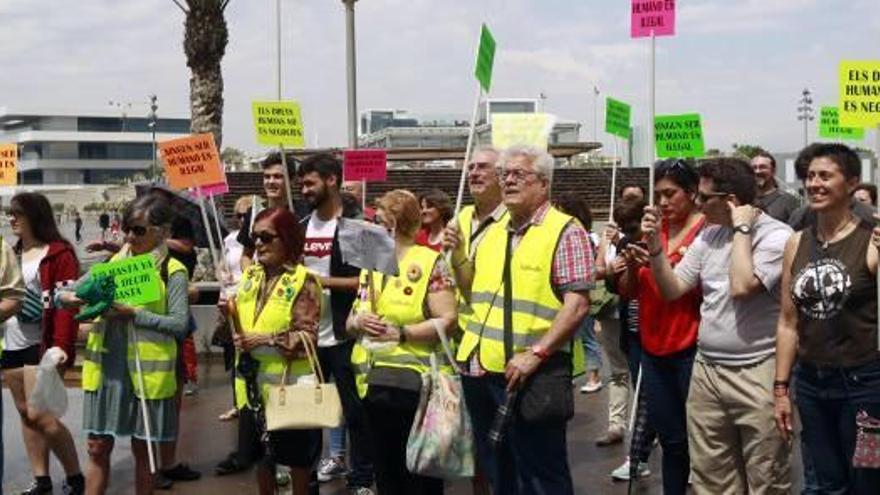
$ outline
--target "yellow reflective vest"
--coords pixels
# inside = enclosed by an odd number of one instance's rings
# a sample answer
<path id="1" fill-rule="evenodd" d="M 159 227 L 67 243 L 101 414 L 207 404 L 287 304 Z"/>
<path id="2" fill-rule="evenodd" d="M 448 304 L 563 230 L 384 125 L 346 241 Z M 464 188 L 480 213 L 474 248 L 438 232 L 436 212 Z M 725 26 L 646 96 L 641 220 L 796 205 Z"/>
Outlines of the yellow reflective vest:
<path id="1" fill-rule="evenodd" d="M 177 387 L 176 369 L 178 348 L 176 339 L 172 335 L 149 329 L 135 327 L 137 344 L 129 339 L 126 351 L 130 378 L 137 398 L 141 398 L 142 394 L 135 361 L 136 351 L 140 356 L 145 392 L 144 399 L 153 400 L 169 399 L 175 395 Z M 95 330 L 89 333 L 85 349 L 82 370 L 82 387 L 85 392 L 95 392 L 102 386 L 102 355 L 110 351 L 104 347 L 104 334 L 106 327 L 104 323 L 98 322 Z M 160 298 L 156 302 L 137 307 L 159 315 L 167 314 L 167 296 L 166 281 L 160 276 Z M 176 259 L 170 257 L 166 259 L 168 277 L 179 272 L 187 273 L 185 266 Z M 117 254 L 110 261 L 117 261 L 125 257 Z"/>
<path id="2" fill-rule="evenodd" d="M 541 223 L 530 226 L 512 253 L 511 267 L 512 289 L 512 307 L 513 354 L 521 352 L 539 341 L 550 328 L 555 317 L 562 306 L 562 302 L 553 291 L 551 279 L 553 261 L 557 245 L 564 229 L 574 219 L 551 207 Z M 472 315 L 465 325 L 463 338 L 458 350 L 457 360 L 466 362 L 476 350 L 481 364 L 489 372 L 502 373 L 506 365 L 504 346 L 504 315 L 505 297 L 503 283 L 503 276 L 507 238 L 506 223 L 491 226 L 482 241 L 475 260 L 475 271 L 471 295 Z M 583 352 L 581 345 L 575 345 L 575 353 Z"/>
<path id="3" fill-rule="evenodd" d="M 474 205 L 469 205 L 462 208 L 457 218 L 459 230 L 462 236 L 463 247 L 464 251 L 469 258 L 472 254 L 471 238 L 473 226 L 473 220 L 476 213 Z M 469 302 L 465 299 L 460 290 L 456 291 L 458 315 L 458 322 L 459 328 L 464 329 L 473 312 Z M 498 224 L 506 225 L 509 220 L 509 216 L 505 209 L 503 216 L 499 219 Z M 484 221 L 495 221 L 487 217 Z"/>
<path id="4" fill-rule="evenodd" d="M 240 328 L 244 334 L 260 334 L 273 335 L 288 332 L 292 327 L 291 321 L 293 306 L 308 277 L 314 279 L 301 264 L 291 268 L 281 275 L 273 287 L 269 288 L 270 293 L 258 316 L 256 312 L 260 289 L 266 274 L 261 264 L 255 264 L 248 267 L 242 276 L 236 298 Z M 289 364 L 275 346 L 260 346 L 250 351 L 251 356 L 258 362 L 257 381 L 260 387 L 262 399 L 266 401 L 270 384 L 280 384 L 285 368 Z M 238 374 L 239 353 L 237 353 L 235 384 L 236 407 L 240 409 L 249 405 L 245 379 Z M 299 376 L 311 374 L 312 370 L 308 360 L 304 358 L 291 361 L 289 365 L 287 383 L 294 383 Z"/>
<path id="5" fill-rule="evenodd" d="M 424 246 L 413 245 L 399 263 L 399 277 L 389 277 L 377 272 L 373 272 L 373 285 L 376 296 L 376 314 L 397 327 L 421 322 L 426 320 L 423 310 L 423 304 L 427 295 L 430 276 L 440 254 Z M 407 369 L 422 374 L 430 368 L 430 355 L 438 349 L 436 344 L 405 342 L 394 346 L 386 351 L 371 353 L 357 342 L 353 348 L 351 360 L 359 396 L 363 398 L 367 392 L 367 374 L 371 368 L 381 367 Z M 369 307 L 368 296 L 355 301 L 353 310 L 358 311 Z M 360 280 L 368 295 L 367 272 L 362 271 Z"/>

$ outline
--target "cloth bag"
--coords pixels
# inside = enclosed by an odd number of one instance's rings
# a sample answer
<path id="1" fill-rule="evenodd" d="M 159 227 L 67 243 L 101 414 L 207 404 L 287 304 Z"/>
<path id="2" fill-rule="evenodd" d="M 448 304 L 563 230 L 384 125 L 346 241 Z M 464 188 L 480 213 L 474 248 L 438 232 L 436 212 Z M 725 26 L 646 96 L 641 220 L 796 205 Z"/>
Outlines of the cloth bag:
<path id="1" fill-rule="evenodd" d="M 445 333 L 436 321 L 431 320 L 437 332 L 447 359 L 456 372 L 452 374 L 440 373 L 437 354 L 432 354 L 430 358 L 431 366 L 428 372 L 423 374 L 420 401 L 409 436 L 406 449 L 406 465 L 410 472 L 437 478 L 448 479 L 472 477 L 474 473 L 474 452 L 472 426 L 465 403 L 460 376 Z"/>
<path id="2" fill-rule="evenodd" d="M 340 398 L 335 384 L 326 383 L 314 346 L 311 340 L 300 334 L 308 361 L 317 380 L 301 380 L 291 385 L 287 384 L 289 365 L 284 368 L 280 385 L 270 385 L 265 406 L 266 429 L 269 431 L 286 430 L 334 428 L 341 424 L 343 415 Z"/>

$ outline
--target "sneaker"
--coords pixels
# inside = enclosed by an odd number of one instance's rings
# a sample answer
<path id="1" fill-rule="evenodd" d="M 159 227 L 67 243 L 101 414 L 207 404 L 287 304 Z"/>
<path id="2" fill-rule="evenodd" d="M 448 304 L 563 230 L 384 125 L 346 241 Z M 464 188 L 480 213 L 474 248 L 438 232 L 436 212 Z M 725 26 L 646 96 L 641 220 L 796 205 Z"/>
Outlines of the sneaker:
<path id="1" fill-rule="evenodd" d="M 244 464 L 238 460 L 238 456 L 234 453 L 231 453 L 227 458 L 216 465 L 215 470 L 215 475 L 221 476 L 233 474 L 244 471 L 250 468 L 250 464 Z"/>
<path id="2" fill-rule="evenodd" d="M 323 459 L 320 461 L 317 475 L 319 482 L 327 482 L 345 476 L 348 470 L 344 460 L 342 457 L 332 457 Z"/>
<path id="3" fill-rule="evenodd" d="M 611 475 L 612 479 L 619 481 L 630 481 L 630 462 L 628 457 L 625 462 L 620 466 L 612 471 Z M 642 478 L 650 476 L 651 472 L 647 464 L 648 463 L 641 462 L 638 467 L 637 478 Z"/>
<path id="4" fill-rule="evenodd" d="M 587 381 L 580 389 L 580 393 L 586 394 L 598 392 L 603 386 L 602 381 L 591 382 Z"/>
<path id="5" fill-rule="evenodd" d="M 276 486 L 283 487 L 288 486 L 291 482 L 291 477 L 290 472 L 281 466 L 277 466 L 275 476 Z"/>
<path id="6" fill-rule="evenodd" d="M 161 471 L 159 471 L 153 475 L 153 488 L 156 490 L 170 490 L 173 485 L 173 481 L 165 476 Z"/>
<path id="7" fill-rule="evenodd" d="M 165 477 L 173 481 L 194 481 L 201 478 L 201 473 L 192 469 L 187 464 L 179 463 L 171 468 L 162 469 L 162 472 Z"/>
<path id="8" fill-rule="evenodd" d="M 197 394 L 199 389 L 198 384 L 193 382 L 187 382 L 184 387 L 183 395 L 188 396 L 192 396 Z"/>
<path id="9" fill-rule="evenodd" d="M 596 440 L 596 445 L 601 447 L 613 445 L 622 442 L 624 438 L 624 432 L 623 428 L 610 428 L 603 436 Z"/>
<path id="10" fill-rule="evenodd" d="M 23 491 L 19 492 L 19 495 L 50 495 L 54 492 L 50 481 L 48 484 L 42 483 L 42 484 L 35 480 L 34 480 L 28 488 Z"/>
<path id="11" fill-rule="evenodd" d="M 85 480 L 81 473 L 80 475 L 70 476 L 63 482 L 61 491 L 62 495 L 83 495 L 85 492 Z"/>
<path id="12" fill-rule="evenodd" d="M 370 488 L 364 487 L 353 487 L 349 490 L 350 495 L 374 495 L 374 493 Z"/>

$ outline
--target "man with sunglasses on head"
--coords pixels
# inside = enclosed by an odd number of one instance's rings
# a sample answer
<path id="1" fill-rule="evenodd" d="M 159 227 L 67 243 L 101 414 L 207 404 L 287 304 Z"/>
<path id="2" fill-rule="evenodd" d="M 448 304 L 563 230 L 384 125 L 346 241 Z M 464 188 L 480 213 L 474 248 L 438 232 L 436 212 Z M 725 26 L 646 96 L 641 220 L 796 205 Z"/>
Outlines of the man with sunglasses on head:
<path id="1" fill-rule="evenodd" d="M 659 237 L 660 216 L 656 207 L 648 207 L 642 221 L 642 230 L 647 240 L 651 269 L 664 300 L 674 301 L 695 287 L 702 289 L 703 296 L 697 348 L 687 401 L 687 424 L 694 493 L 698 495 L 728 493 L 789 493 L 791 489 L 790 446 L 775 429 L 773 393 L 776 329 L 780 306 L 783 249 L 792 232 L 788 226 L 753 206 L 756 192 L 755 175 L 748 163 L 736 158 L 719 158 L 704 161 L 699 168 L 698 203 L 708 223 L 673 270 L 663 252 Z"/>
<path id="2" fill-rule="evenodd" d="M 318 480 L 324 482 L 347 475 L 347 485 L 353 495 L 372 495 L 369 488 L 373 483 L 372 457 L 369 452 L 370 442 L 362 404 L 357 395 L 354 374 L 350 364 L 354 342 L 346 331 L 345 324 L 356 296 L 360 269 L 343 262 L 338 236 L 341 218 L 355 218 L 360 216 L 360 207 L 352 203 L 347 205 L 340 193 L 342 182 L 342 162 L 331 154 L 320 153 L 309 157 L 302 162 L 297 170 L 302 196 L 312 209 L 312 213 L 300 221 L 305 227 L 304 264 L 307 269 L 319 277 L 323 291 L 322 307 L 330 310 L 322 312 L 318 333 L 318 358 L 325 373 L 333 377 L 340 395 L 346 424 L 330 431 L 330 457 L 321 461 L 317 471 Z M 351 453 L 351 470 L 347 469 L 345 461 L 345 432 L 350 435 Z"/>

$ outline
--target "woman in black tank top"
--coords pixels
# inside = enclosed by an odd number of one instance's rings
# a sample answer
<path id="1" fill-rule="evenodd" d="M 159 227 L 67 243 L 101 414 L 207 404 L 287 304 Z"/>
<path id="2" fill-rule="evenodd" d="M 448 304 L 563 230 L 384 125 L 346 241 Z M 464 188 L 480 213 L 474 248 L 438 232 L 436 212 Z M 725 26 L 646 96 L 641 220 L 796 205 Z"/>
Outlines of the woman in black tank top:
<path id="1" fill-rule="evenodd" d="M 797 404 L 803 426 L 804 450 L 819 462 L 815 463 L 816 490 L 821 493 L 874 494 L 880 485 L 880 469 L 853 469 L 853 457 L 856 441 L 856 412 L 863 411 L 874 417 L 880 417 L 880 355 L 877 331 L 877 272 L 880 229 L 854 217 L 850 210 L 850 195 L 860 177 L 860 160 L 852 150 L 841 144 L 814 144 L 804 149 L 797 159 L 809 164 L 804 183 L 810 207 L 816 214 L 816 222 L 791 237 L 785 248 L 780 319 L 777 334 L 777 367 L 774 388 L 777 429 L 786 437 L 793 431 L 789 383 L 793 367 L 797 388 Z"/>

